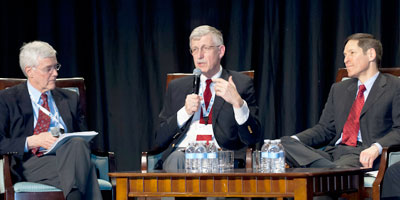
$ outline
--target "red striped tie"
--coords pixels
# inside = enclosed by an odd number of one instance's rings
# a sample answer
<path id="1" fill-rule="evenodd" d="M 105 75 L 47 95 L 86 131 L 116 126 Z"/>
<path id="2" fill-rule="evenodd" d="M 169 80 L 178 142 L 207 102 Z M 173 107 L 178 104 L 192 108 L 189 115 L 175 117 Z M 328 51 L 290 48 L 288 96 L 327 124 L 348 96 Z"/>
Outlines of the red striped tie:
<path id="1" fill-rule="evenodd" d="M 360 127 L 360 122 L 359 122 L 361 110 L 362 110 L 364 103 L 364 94 L 363 94 L 366 89 L 364 85 L 360 85 L 359 87 L 359 91 L 355 100 L 352 106 L 348 117 L 343 129 L 342 142 L 342 143 L 347 145 L 350 146 L 356 146 L 357 144 L 357 138 Z"/>
<path id="2" fill-rule="evenodd" d="M 37 135 L 43 132 L 47 132 L 49 128 L 51 120 L 51 118 L 39 109 L 39 113 L 38 118 L 35 129 L 33 134 L 36 135 Z M 43 103 L 42 107 L 43 107 L 49 111 L 50 110 L 48 104 L 47 96 L 44 92 L 41 96 Z M 38 147 L 32 149 L 32 153 L 39 157 L 40 156 L 44 153 L 38 151 L 40 147 Z"/>
<path id="3" fill-rule="evenodd" d="M 210 88 L 210 83 L 211 85 L 212 81 L 211 79 L 207 79 L 206 82 L 206 88 L 203 95 L 204 100 L 205 104 L 205 109 L 207 110 L 208 107 L 211 99 L 212 95 Z M 207 121 L 206 123 L 203 116 L 203 111 L 201 108 L 200 119 L 200 124 L 211 124 L 212 122 L 212 107 L 208 116 L 206 119 Z"/>

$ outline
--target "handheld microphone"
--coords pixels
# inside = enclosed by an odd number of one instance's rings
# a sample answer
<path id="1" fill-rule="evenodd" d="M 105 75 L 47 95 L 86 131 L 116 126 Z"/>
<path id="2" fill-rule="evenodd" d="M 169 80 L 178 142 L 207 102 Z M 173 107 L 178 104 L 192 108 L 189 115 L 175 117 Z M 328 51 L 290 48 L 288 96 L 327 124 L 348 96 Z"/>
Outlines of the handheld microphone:
<path id="1" fill-rule="evenodd" d="M 60 135 L 60 129 L 57 127 L 52 127 L 51 129 L 50 127 L 50 131 L 52 135 L 52 136 L 57 137 Z"/>
<path id="2" fill-rule="evenodd" d="M 196 68 L 193 71 L 194 78 L 193 81 L 193 93 L 198 94 L 199 94 L 200 82 L 200 77 L 201 73 L 202 73 L 200 69 Z"/>
<path id="3" fill-rule="evenodd" d="M 52 127 L 51 126 L 50 131 L 53 137 L 58 137 L 62 134 L 64 134 L 64 129 L 59 127 Z"/>

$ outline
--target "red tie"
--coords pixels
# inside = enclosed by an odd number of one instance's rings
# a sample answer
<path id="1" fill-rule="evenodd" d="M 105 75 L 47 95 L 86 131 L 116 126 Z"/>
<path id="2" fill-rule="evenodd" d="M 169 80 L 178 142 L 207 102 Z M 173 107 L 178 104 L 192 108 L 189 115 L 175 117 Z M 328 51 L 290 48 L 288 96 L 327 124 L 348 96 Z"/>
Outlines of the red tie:
<path id="1" fill-rule="evenodd" d="M 211 99 L 212 95 L 210 88 L 210 83 L 211 85 L 212 81 L 211 79 L 207 79 L 206 82 L 206 88 L 204 92 L 203 97 L 205 104 L 205 109 L 207 110 L 208 107 Z M 206 117 L 207 122 L 206 123 L 203 117 L 203 109 L 201 109 L 200 118 L 200 124 L 211 124 L 212 122 L 212 107 L 208 116 L 208 121 Z"/>
<path id="2" fill-rule="evenodd" d="M 343 129 L 342 142 L 342 143 L 347 145 L 350 146 L 356 146 L 357 144 L 357 138 L 360 127 L 359 118 L 360 118 L 360 114 L 364 104 L 364 94 L 363 94 L 366 89 L 364 85 L 360 85 L 359 87 L 359 91 L 355 100 L 352 106 L 348 117 Z"/>
<path id="3" fill-rule="evenodd" d="M 47 132 L 49 128 L 51 120 L 50 117 L 43 112 L 39 109 L 39 113 L 38 118 L 35 129 L 33 134 L 35 135 L 39 134 L 43 132 Z M 48 105 L 47 96 L 44 92 L 41 96 L 41 98 L 43 102 L 42 107 L 43 107 L 49 111 L 50 110 Z M 42 155 L 43 153 L 38 151 L 40 147 L 38 147 L 32 149 L 32 153 L 38 156 L 38 157 Z"/>

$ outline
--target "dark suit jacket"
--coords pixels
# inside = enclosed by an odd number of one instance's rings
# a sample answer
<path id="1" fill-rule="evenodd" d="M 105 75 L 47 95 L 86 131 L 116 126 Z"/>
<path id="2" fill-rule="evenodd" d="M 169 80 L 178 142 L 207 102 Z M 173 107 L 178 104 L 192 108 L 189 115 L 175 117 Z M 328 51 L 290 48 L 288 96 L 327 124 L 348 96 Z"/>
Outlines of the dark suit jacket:
<path id="1" fill-rule="evenodd" d="M 384 147 L 400 143 L 400 78 L 391 75 L 380 73 L 373 85 L 361 112 L 360 119 L 360 129 L 363 142 L 363 146 L 368 147 L 377 142 Z M 326 145 L 334 145 L 340 137 L 351 108 L 356 96 L 358 79 L 349 79 L 332 85 L 329 96 L 319 122 L 317 125 L 296 135 L 301 141 L 307 145 L 315 147 Z"/>
<path id="2" fill-rule="evenodd" d="M 13 174 L 18 176 L 20 164 L 32 154 L 30 152 L 24 153 L 25 143 L 27 137 L 33 135 L 34 125 L 34 118 L 32 104 L 29 95 L 26 82 L 0 91 L 0 154 L 11 154 L 12 155 L 11 165 Z M 61 116 L 68 129 L 68 132 L 82 131 L 87 129 L 84 117 L 80 109 L 79 100 L 78 95 L 74 92 L 64 89 L 56 88 L 51 91 L 54 100 Z"/>
<path id="3" fill-rule="evenodd" d="M 238 150 L 256 143 L 260 140 L 260 126 L 257 118 L 258 112 L 258 108 L 256 104 L 255 93 L 253 85 L 253 80 L 249 77 L 238 72 L 223 69 L 221 77 L 226 80 L 231 76 L 241 97 L 247 102 L 250 112 L 248 120 L 242 125 L 238 125 L 234 117 L 234 113 L 232 105 L 216 95 L 212 113 L 212 124 L 215 138 L 222 149 Z M 193 89 L 193 76 L 189 76 L 172 81 L 169 85 L 164 102 L 163 108 L 159 116 L 160 124 L 156 134 L 155 145 L 156 149 L 162 149 L 169 148 L 163 156 L 164 159 L 170 154 L 176 144 L 184 137 L 190 126 L 192 118 L 190 118 L 182 128 L 178 128 L 177 121 L 177 113 L 185 104 L 185 100 L 187 95 L 192 93 Z"/>

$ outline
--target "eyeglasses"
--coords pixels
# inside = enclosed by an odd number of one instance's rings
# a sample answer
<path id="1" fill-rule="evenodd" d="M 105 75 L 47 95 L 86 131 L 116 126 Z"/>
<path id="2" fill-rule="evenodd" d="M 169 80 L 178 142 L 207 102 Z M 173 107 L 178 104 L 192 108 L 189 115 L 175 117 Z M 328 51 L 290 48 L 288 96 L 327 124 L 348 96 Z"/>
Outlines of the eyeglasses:
<path id="1" fill-rule="evenodd" d="M 192 55 L 194 55 L 200 52 L 201 51 L 205 52 L 206 53 L 212 50 L 212 48 L 216 47 L 220 47 L 222 45 L 213 46 L 209 45 L 211 46 L 203 46 L 200 48 L 194 47 L 196 48 L 192 48 L 189 50 Z"/>
<path id="2" fill-rule="evenodd" d="M 61 64 L 56 64 L 56 65 L 45 67 L 47 68 L 38 69 L 41 71 L 44 73 L 49 73 L 53 72 L 53 70 L 59 71 L 60 67 L 61 69 Z M 39 68 L 34 67 L 32 68 L 37 69 Z"/>

